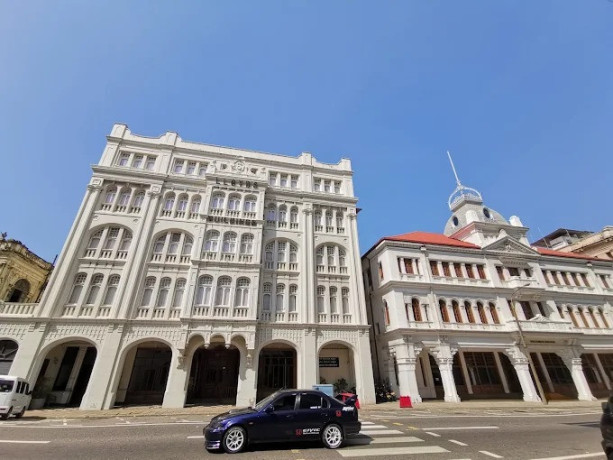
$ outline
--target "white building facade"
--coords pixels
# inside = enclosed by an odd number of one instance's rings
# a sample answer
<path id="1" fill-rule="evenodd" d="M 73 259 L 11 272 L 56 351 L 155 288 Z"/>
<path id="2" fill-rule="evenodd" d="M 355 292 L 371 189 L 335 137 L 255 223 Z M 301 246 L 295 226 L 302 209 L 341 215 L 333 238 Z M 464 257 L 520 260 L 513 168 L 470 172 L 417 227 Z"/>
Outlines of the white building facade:
<path id="1" fill-rule="evenodd" d="M 373 402 L 374 393 L 367 318 L 361 275 L 351 165 L 345 158 L 335 165 L 320 163 L 307 153 L 292 157 L 186 142 L 172 132 L 155 139 L 134 135 L 125 125 L 117 124 L 113 128 L 99 163 L 93 166 L 93 174 L 49 284 L 39 304 L 0 304 L 0 340 L 14 342 L 18 347 L 10 372 L 36 383 L 35 392 L 48 403 L 78 406 L 84 409 L 104 409 L 120 404 L 162 404 L 167 408 L 210 402 L 248 405 L 279 388 L 309 387 L 322 381 L 355 387 L 363 402 Z"/>
<path id="2" fill-rule="evenodd" d="M 558 398 L 575 398 L 587 400 L 608 395 L 613 377 L 613 263 L 607 261 L 530 246 L 526 237 L 527 229 L 516 216 L 506 220 L 500 214 L 484 205 L 481 195 L 475 190 L 464 186 L 458 181 L 458 186 L 450 198 L 449 205 L 452 212 L 443 234 L 416 232 L 383 238 L 364 255 L 362 261 L 365 283 L 367 310 L 374 329 L 372 342 L 375 380 L 389 383 L 400 396 L 409 396 L 414 403 L 427 399 L 443 399 L 450 402 L 481 398 L 522 398 L 527 401 Z"/>

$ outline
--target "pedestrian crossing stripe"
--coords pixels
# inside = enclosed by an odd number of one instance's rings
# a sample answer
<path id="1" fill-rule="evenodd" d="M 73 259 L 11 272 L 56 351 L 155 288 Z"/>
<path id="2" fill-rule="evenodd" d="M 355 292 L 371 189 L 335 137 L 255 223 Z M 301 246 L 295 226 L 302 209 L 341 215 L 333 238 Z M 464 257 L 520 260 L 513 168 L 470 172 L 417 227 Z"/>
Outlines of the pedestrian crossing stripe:
<path id="1" fill-rule="evenodd" d="M 387 437 L 372 438 L 365 436 L 361 437 L 350 438 L 346 440 L 346 445 L 349 446 L 370 445 L 375 444 L 384 444 L 405 443 L 424 442 L 424 440 L 417 437 L 409 436 Z"/>
<path id="2" fill-rule="evenodd" d="M 347 448 L 337 451 L 342 457 L 360 457 L 375 456 L 398 455 L 412 455 L 436 453 L 446 453 L 450 451 L 439 446 L 416 446 L 414 447 L 395 447 L 373 448 L 366 449 L 358 447 L 356 448 Z"/>
<path id="3" fill-rule="evenodd" d="M 361 429 L 360 434 L 369 435 L 384 435 L 399 434 L 403 434 L 403 432 L 398 430 L 386 429 L 378 429 L 372 430 L 366 429 L 368 430 L 362 430 Z"/>

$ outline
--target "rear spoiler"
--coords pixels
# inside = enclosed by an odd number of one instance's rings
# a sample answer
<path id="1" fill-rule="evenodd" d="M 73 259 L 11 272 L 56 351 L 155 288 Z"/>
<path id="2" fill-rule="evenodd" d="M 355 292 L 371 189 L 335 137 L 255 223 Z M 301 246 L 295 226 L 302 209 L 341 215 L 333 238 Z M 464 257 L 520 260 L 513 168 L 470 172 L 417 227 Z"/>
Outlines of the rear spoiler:
<path id="1" fill-rule="evenodd" d="M 357 395 L 353 395 L 345 400 L 344 403 L 345 405 L 349 405 L 350 406 L 355 407 L 358 397 Z"/>

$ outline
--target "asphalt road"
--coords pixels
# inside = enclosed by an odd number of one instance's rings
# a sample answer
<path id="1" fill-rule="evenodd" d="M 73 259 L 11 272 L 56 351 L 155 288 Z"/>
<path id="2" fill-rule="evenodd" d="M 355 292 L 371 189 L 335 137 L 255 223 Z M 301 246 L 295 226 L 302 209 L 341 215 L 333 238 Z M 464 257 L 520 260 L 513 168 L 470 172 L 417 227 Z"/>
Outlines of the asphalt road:
<path id="1" fill-rule="evenodd" d="M 276 460 L 313 460 L 355 458 L 394 460 L 399 459 L 447 460 L 472 459 L 529 459 L 566 460 L 588 458 L 605 458 L 600 447 L 599 413 L 595 411 L 584 413 L 570 411 L 553 414 L 535 413 L 522 414 L 500 411 L 485 411 L 464 415 L 436 414 L 417 411 L 388 413 L 381 411 L 370 411 L 359 414 L 364 424 L 361 436 L 350 440 L 344 448 L 334 451 L 326 449 L 319 443 L 257 445 L 232 458 Z M 60 420 L 25 418 L 0 422 L 0 458 L 5 459 L 172 459 L 176 458 L 218 460 L 229 455 L 208 453 L 203 449 L 202 428 L 211 417 L 146 417 Z"/>

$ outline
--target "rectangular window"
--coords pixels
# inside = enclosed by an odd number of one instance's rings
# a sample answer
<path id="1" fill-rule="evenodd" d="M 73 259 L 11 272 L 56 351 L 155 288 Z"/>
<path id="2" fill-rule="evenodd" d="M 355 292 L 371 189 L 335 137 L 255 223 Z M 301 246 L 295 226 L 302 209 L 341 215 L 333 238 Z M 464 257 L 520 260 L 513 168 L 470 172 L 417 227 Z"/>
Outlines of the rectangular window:
<path id="1" fill-rule="evenodd" d="M 442 262 L 443 273 L 445 277 L 449 277 L 451 276 L 449 264 L 448 262 Z"/>
<path id="2" fill-rule="evenodd" d="M 477 265 L 477 268 L 480 280 L 481 279 L 487 279 L 485 272 L 484 267 L 483 265 Z"/>
<path id="3" fill-rule="evenodd" d="M 543 306 L 542 302 L 536 302 L 539 312 L 543 317 L 547 317 L 544 306 Z"/>
<path id="4" fill-rule="evenodd" d="M 275 173 L 270 173 L 269 176 L 269 185 L 274 186 L 276 185 L 277 179 L 277 174 Z"/>
<path id="5" fill-rule="evenodd" d="M 286 174 L 282 174 L 280 177 L 280 186 L 283 187 L 287 187 L 288 185 L 288 177 Z"/>
<path id="6" fill-rule="evenodd" d="M 408 274 L 414 274 L 413 268 L 412 259 L 404 258 L 405 272 Z"/>
<path id="7" fill-rule="evenodd" d="M 188 165 L 187 170 L 187 174 L 190 175 L 194 175 L 196 170 L 196 167 L 197 163 L 195 162 L 189 162 Z"/>
<path id="8" fill-rule="evenodd" d="M 126 153 L 123 153 L 119 155 L 118 163 L 116 163 L 120 166 L 127 166 L 128 164 L 129 159 L 130 155 Z"/>
<path id="9" fill-rule="evenodd" d="M 501 280 L 505 280 L 505 276 L 504 271 L 502 266 L 496 266 L 496 270 L 499 278 Z"/>
<path id="10" fill-rule="evenodd" d="M 153 157 L 148 157 L 145 164 L 145 169 L 149 171 L 151 171 L 154 169 L 155 163 L 155 158 Z"/>
<path id="11" fill-rule="evenodd" d="M 133 159 L 132 163 L 132 167 L 135 168 L 141 168 L 143 163 L 143 156 L 141 155 L 136 155 Z"/>
<path id="12" fill-rule="evenodd" d="M 534 316 L 530 303 L 531 302 L 525 301 L 520 301 L 520 304 L 522 308 L 525 318 L 528 320 L 532 319 Z"/>
<path id="13" fill-rule="evenodd" d="M 464 278 L 464 276 L 461 265 L 460 263 L 453 263 L 453 265 L 456 277 L 460 278 Z"/>
<path id="14" fill-rule="evenodd" d="M 207 167 L 207 164 L 205 163 L 199 163 L 198 172 L 198 176 L 202 177 L 205 176 Z"/>
<path id="15" fill-rule="evenodd" d="M 183 172 L 184 162 L 183 160 L 176 160 L 174 166 L 173 172 L 176 173 L 181 173 Z"/>
<path id="16" fill-rule="evenodd" d="M 433 276 L 439 276 L 438 265 L 437 261 L 430 261 L 430 268 Z"/>
<path id="17" fill-rule="evenodd" d="M 319 179 L 315 179 L 313 185 L 313 191 L 320 191 L 321 189 L 321 180 Z"/>
<path id="18" fill-rule="evenodd" d="M 296 175 L 292 175 L 291 178 L 291 188 L 294 189 L 298 188 L 298 176 Z"/>
<path id="19" fill-rule="evenodd" d="M 324 192 L 329 193 L 330 193 L 331 189 L 331 182 L 329 180 L 325 180 L 327 181 L 324 181 Z"/>
<path id="20" fill-rule="evenodd" d="M 475 278 L 472 265 L 470 264 L 466 264 L 465 267 L 467 272 L 468 278 L 473 279 Z"/>
<path id="21" fill-rule="evenodd" d="M 515 267 L 510 267 L 508 268 L 510 276 L 517 277 L 519 277 L 520 276 L 519 269 Z"/>
<path id="22" fill-rule="evenodd" d="M 337 181 L 335 181 L 334 184 L 334 191 L 336 194 L 340 194 L 341 190 L 341 182 Z"/>
<path id="23" fill-rule="evenodd" d="M 382 265 L 380 262 L 378 265 L 379 280 L 383 280 L 384 277 Z"/>

